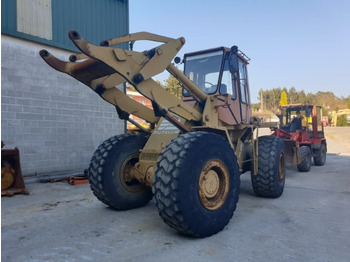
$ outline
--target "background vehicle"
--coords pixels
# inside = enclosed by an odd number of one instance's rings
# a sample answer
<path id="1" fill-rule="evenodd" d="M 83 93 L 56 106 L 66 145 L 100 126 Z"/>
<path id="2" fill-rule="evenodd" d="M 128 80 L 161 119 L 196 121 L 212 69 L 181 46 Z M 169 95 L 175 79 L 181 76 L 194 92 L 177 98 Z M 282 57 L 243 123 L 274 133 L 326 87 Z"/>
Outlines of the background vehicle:
<path id="1" fill-rule="evenodd" d="M 312 157 L 315 165 L 321 166 L 325 164 L 326 159 L 327 145 L 322 122 L 322 112 L 321 107 L 309 104 L 293 104 L 280 107 L 281 114 L 279 115 L 280 121 L 280 129 L 275 129 L 273 135 L 283 138 L 285 140 L 286 148 L 286 160 L 288 164 L 293 164 L 297 165 L 299 171 L 303 172 L 307 172 L 311 169 Z M 301 117 L 299 127 L 296 123 L 298 112 Z"/>
<path id="2" fill-rule="evenodd" d="M 72 55 L 69 63 L 59 60 L 45 50 L 40 50 L 40 55 L 50 66 L 75 78 L 88 86 L 108 102 L 115 106 L 120 118 L 130 121 L 130 113 L 150 123 L 151 129 L 146 129 L 139 125 L 139 134 L 126 134 L 112 137 L 103 142 L 93 155 L 89 169 L 89 179 L 92 191 L 102 202 L 118 210 L 130 209 L 146 205 L 154 195 L 160 216 L 171 227 L 184 234 L 199 237 L 209 236 L 223 229 L 233 215 L 239 198 L 240 174 L 251 170 L 252 185 L 255 193 L 263 197 L 279 197 L 283 192 L 285 180 L 285 159 L 283 138 L 270 136 L 258 137 L 258 128 L 262 125 L 252 117 L 247 70 L 248 58 L 235 46 L 228 48 L 221 47 L 187 54 L 184 57 L 184 73 L 177 69 L 171 62 L 185 42 L 185 38 L 174 39 L 144 32 L 127 35 L 101 42 L 99 47 L 88 43 L 77 31 L 70 31 L 68 35 L 83 54 Z M 151 77 L 166 70 L 179 80 L 183 87 L 183 101 L 166 91 Z M 116 87 L 128 81 L 136 90 L 152 102 L 152 110 L 134 101 Z M 149 40 L 163 43 L 155 48 L 142 52 L 121 49 L 114 46 L 123 43 L 133 43 L 139 40 Z M 178 62 L 182 59 L 174 58 Z"/>
<path id="3" fill-rule="evenodd" d="M 334 111 L 332 114 L 331 126 L 343 126 L 350 125 L 350 109 L 340 109 L 342 110 Z"/>

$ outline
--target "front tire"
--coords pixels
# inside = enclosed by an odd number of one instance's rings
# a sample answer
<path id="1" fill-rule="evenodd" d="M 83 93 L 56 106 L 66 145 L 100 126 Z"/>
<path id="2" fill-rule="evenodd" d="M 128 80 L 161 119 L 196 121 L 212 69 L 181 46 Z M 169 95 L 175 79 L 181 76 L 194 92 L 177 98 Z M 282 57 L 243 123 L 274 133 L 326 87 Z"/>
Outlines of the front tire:
<path id="1" fill-rule="evenodd" d="M 284 148 L 284 144 L 283 139 L 275 136 L 263 136 L 258 138 L 258 174 L 254 176 L 254 172 L 252 169 L 251 176 L 251 180 L 253 189 L 256 195 L 263 197 L 272 198 L 277 198 L 283 193 L 285 181 L 285 165 Z"/>
<path id="2" fill-rule="evenodd" d="M 158 159 L 153 190 L 159 214 L 166 224 L 183 234 L 198 237 L 206 237 L 214 234 L 222 230 L 227 224 L 233 215 L 239 198 L 240 175 L 236 158 L 233 150 L 225 139 L 216 134 L 197 131 L 199 132 L 187 133 L 176 138 L 163 150 L 161 155 Z"/>
<path id="3" fill-rule="evenodd" d="M 138 158 L 140 151 L 144 146 L 147 140 L 145 136 L 139 135 L 124 134 L 122 135 L 112 137 L 103 142 L 95 152 L 91 160 L 89 168 L 89 181 L 91 189 L 96 197 L 105 204 L 117 210 L 125 210 L 140 207 L 145 205 L 153 198 L 151 188 L 143 185 L 129 176 L 130 169 L 138 162 Z"/>

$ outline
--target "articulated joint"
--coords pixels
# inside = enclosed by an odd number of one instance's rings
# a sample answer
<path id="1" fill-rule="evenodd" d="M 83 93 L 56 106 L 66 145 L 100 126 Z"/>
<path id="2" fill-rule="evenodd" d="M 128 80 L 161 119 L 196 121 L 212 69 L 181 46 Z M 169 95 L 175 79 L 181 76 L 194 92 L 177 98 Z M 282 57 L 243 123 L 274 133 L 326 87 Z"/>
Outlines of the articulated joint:
<path id="1" fill-rule="evenodd" d="M 103 40 L 100 44 L 100 46 L 109 47 L 110 46 L 108 41 L 106 39 L 104 42 Z"/>
<path id="2" fill-rule="evenodd" d="M 137 84 L 141 83 L 144 79 L 144 76 L 143 78 L 142 74 L 139 73 L 137 74 L 133 77 L 133 81 L 136 85 Z"/>
<path id="3" fill-rule="evenodd" d="M 105 86 L 102 84 L 100 85 L 98 85 L 95 90 L 95 92 L 101 96 L 103 95 L 103 94 L 106 90 Z"/>

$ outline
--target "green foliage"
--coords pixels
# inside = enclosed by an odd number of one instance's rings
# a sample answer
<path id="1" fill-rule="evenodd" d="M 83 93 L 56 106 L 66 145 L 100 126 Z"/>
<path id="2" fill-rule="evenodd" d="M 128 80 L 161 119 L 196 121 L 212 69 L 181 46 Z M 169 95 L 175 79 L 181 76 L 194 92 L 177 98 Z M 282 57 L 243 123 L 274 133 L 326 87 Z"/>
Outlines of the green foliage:
<path id="1" fill-rule="evenodd" d="M 307 97 L 304 91 L 303 90 L 299 92 L 299 99 L 298 97 L 299 103 L 303 104 L 307 104 L 308 103 L 307 101 Z"/>
<path id="2" fill-rule="evenodd" d="M 181 99 L 182 97 L 182 88 L 179 82 L 174 76 L 170 75 L 165 81 L 165 86 L 164 86 L 166 90 L 177 97 Z"/>
<path id="3" fill-rule="evenodd" d="M 260 104 L 256 103 L 258 104 L 252 104 L 252 110 L 254 111 L 258 111 L 260 108 Z"/>
<path id="4" fill-rule="evenodd" d="M 265 91 L 263 90 L 261 90 L 261 95 L 263 100 L 264 108 L 270 110 L 274 112 L 277 112 L 279 105 L 282 89 L 280 88 L 273 88 L 273 89 Z"/>
<path id="5" fill-rule="evenodd" d="M 349 125 L 347 123 L 347 119 L 345 114 L 343 115 L 342 115 L 338 118 L 337 122 L 337 126 L 345 126 Z"/>
<path id="6" fill-rule="evenodd" d="M 259 100 L 261 103 L 261 97 L 263 100 L 263 104 L 266 109 L 276 112 L 279 105 L 282 101 L 282 95 L 283 91 L 286 91 L 288 104 L 310 104 L 319 105 L 326 108 L 330 111 L 336 111 L 343 108 L 350 107 L 350 97 L 347 98 L 335 96 L 333 92 L 323 92 L 319 91 L 315 94 L 311 93 L 306 94 L 303 90 L 297 91 L 295 87 L 291 87 L 288 91 L 285 87 L 283 89 L 279 87 L 268 90 L 260 90 L 259 94 Z M 327 113 L 323 115 L 328 115 Z"/>
<path id="7" fill-rule="evenodd" d="M 329 116 L 330 114 L 327 108 L 323 107 L 322 108 L 322 115 L 325 116 Z"/>
<path id="8" fill-rule="evenodd" d="M 294 104 L 299 103 L 299 96 L 297 91 L 295 87 L 291 87 L 288 92 L 287 94 L 288 96 L 288 104 Z"/>

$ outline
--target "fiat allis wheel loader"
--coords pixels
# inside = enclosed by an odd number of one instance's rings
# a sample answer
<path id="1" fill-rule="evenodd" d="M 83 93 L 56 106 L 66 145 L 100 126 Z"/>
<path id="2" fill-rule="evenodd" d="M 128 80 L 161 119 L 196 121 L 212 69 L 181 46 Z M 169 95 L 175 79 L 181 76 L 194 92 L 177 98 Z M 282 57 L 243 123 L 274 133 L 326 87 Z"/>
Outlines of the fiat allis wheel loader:
<path id="1" fill-rule="evenodd" d="M 184 73 L 172 64 L 172 60 L 185 43 L 185 38 L 174 39 L 144 32 L 126 35 L 102 42 L 100 46 L 90 44 L 77 31 L 69 31 L 69 37 L 82 53 L 70 56 L 69 61 L 61 61 L 45 50 L 40 51 L 41 56 L 52 68 L 70 75 L 91 88 L 103 99 L 113 105 L 121 119 L 132 121 L 129 116 L 134 115 L 150 123 L 152 129 L 146 130 L 140 126 L 139 134 L 123 134 L 112 137 L 103 142 L 94 153 L 88 170 L 91 189 L 97 198 L 107 205 L 117 210 L 125 210 L 143 206 L 154 197 L 159 214 L 166 224 L 184 234 L 197 237 L 205 237 L 217 233 L 225 227 L 233 215 L 238 201 L 240 188 L 240 174 L 250 170 L 253 190 L 259 196 L 271 198 L 279 197 L 283 192 L 285 180 L 285 160 L 283 139 L 275 136 L 263 136 L 258 138 L 258 129 L 263 126 L 253 119 L 250 101 L 247 70 L 248 58 L 235 46 L 228 48 L 221 47 L 213 49 L 185 54 L 183 59 Z M 183 100 L 177 99 L 151 78 L 165 70 L 176 77 L 183 87 Z M 130 83 L 140 93 L 152 101 L 153 111 L 130 98 L 116 87 L 126 82 Z M 115 46 L 127 42 L 132 46 L 134 41 L 147 40 L 160 43 L 158 47 L 142 52 L 121 49 Z M 180 58 L 175 58 L 175 62 L 179 62 Z"/>

